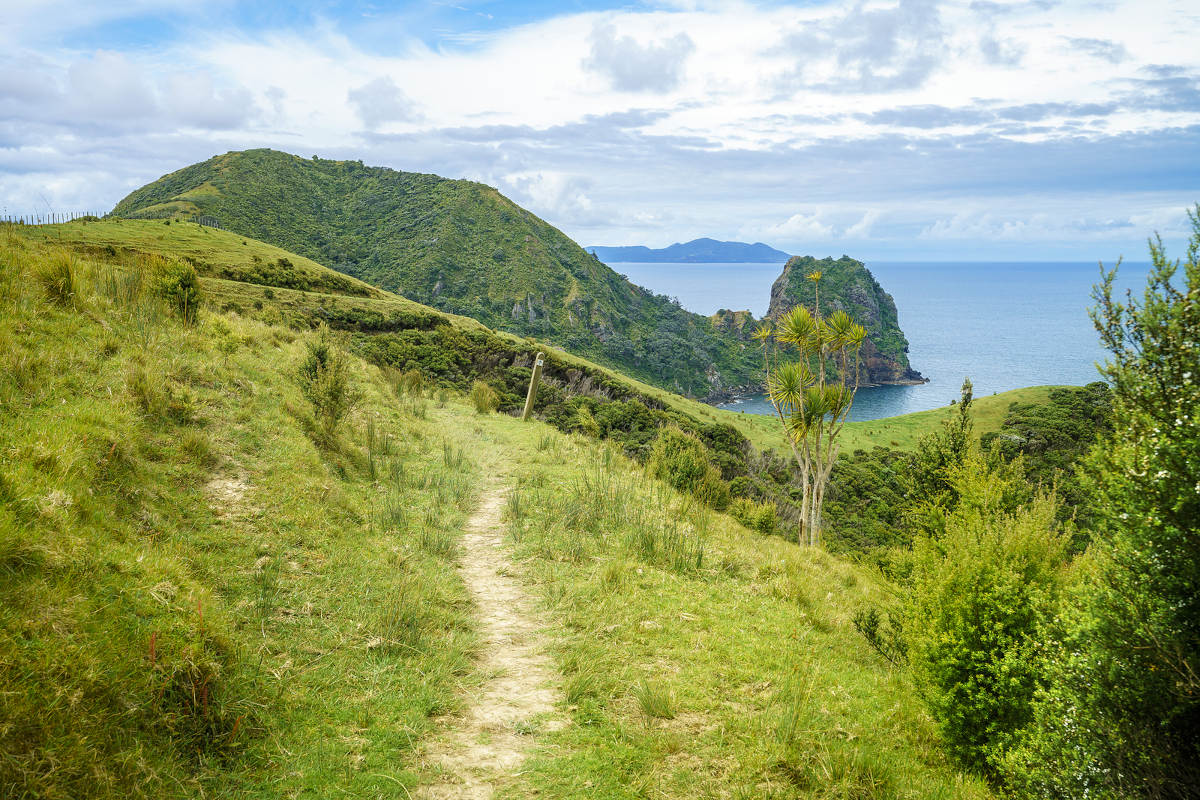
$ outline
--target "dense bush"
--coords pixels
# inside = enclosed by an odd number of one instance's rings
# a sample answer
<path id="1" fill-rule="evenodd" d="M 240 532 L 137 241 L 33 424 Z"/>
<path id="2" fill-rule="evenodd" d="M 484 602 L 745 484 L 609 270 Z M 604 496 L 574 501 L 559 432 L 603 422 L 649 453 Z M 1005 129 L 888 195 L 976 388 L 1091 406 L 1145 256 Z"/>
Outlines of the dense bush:
<path id="1" fill-rule="evenodd" d="M 729 506 L 729 486 L 721 479 L 719 470 L 711 463 L 708 451 L 698 438 L 673 427 L 665 427 L 660 430 L 647 463 L 647 468 L 651 475 L 664 481 L 679 491 L 691 493 L 717 510 L 723 510 Z"/>
<path id="2" fill-rule="evenodd" d="M 1193 228 L 1182 280 L 1157 239 L 1151 242 L 1152 270 L 1142 300 L 1113 299 L 1114 270 L 1097 290 L 1098 307 L 1092 314 L 1111 359 L 1102 371 L 1113 387 L 1114 434 L 1095 448 L 1086 463 L 1098 522 L 1080 588 L 1063 611 L 1062 633 L 1048 667 L 1049 687 L 1039 695 L 1033 723 L 1006 764 L 1012 784 L 1032 796 L 1195 798 L 1200 779 L 1200 441 L 1200 205 L 1191 216 Z"/>
<path id="3" fill-rule="evenodd" d="M 1043 671 L 1039 653 L 1040 633 L 1055 612 L 1064 581 L 1066 538 L 1056 527 L 1054 496 L 1044 494 L 1013 510 L 1007 500 L 1023 480 L 1017 464 L 990 467 L 977 454 L 947 475 L 958 501 L 937 537 L 922 536 L 914 544 L 914 566 L 904 624 L 910 661 L 920 693 L 940 729 L 949 752 L 968 765 L 994 774 L 1017 732 L 1030 721 L 1033 698 Z"/>

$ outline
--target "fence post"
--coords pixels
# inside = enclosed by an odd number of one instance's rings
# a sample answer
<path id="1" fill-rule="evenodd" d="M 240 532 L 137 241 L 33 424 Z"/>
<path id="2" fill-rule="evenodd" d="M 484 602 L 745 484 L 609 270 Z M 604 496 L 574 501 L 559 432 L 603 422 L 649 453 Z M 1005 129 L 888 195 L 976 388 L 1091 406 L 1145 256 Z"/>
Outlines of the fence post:
<path id="1" fill-rule="evenodd" d="M 529 386 L 526 400 L 522 417 L 522 421 L 527 420 L 532 410 L 540 377 L 542 372 L 544 361 L 544 353 L 538 352 L 536 356 Z"/>

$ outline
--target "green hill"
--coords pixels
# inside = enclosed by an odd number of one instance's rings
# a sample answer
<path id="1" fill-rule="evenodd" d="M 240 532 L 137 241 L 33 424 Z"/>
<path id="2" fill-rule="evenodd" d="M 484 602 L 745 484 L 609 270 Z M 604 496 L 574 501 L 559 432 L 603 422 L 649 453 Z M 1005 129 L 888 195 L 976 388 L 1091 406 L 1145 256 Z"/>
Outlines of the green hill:
<path id="1" fill-rule="evenodd" d="M 457 388 L 482 375 L 505 391 L 498 360 L 534 345 L 373 289 L 273 246 L 191 224 L 117 221 L 0 231 L 0 697 L 0 797 L 410 797 L 448 777 L 435 759 L 498 681 L 482 626 L 492 608 L 471 594 L 459 562 L 483 553 L 547 614 L 526 620 L 549 654 L 551 715 L 504 722 L 471 748 L 517 740 L 526 764 L 491 778 L 501 797 L 843 797 L 988 797 L 982 781 L 951 766 L 908 680 L 874 655 L 852 626 L 853 612 L 891 591 L 869 569 L 744 528 L 647 474 L 625 445 L 634 439 L 563 432 L 552 415 L 566 387 L 547 386 L 547 422 L 476 412 Z M 612 425 L 639 406 L 706 434 L 708 424 L 684 412 L 693 405 L 552 351 L 550 372 L 596 403 L 595 422 Z M 299 368 L 318 343 L 312 326 L 323 320 L 335 330 L 335 349 L 364 354 L 345 360 L 354 407 L 332 434 L 321 431 Z M 193 325 L 178 318 L 160 295 L 186 278 L 189 265 L 201 272 L 202 309 Z M 467 519 L 504 507 L 503 547 L 480 550 Z M 400 374 L 387 354 L 405 346 L 426 372 Z"/>
<path id="2" fill-rule="evenodd" d="M 130 194 L 113 209 L 114 216 L 141 219 L 209 217 L 230 231 L 263 240 L 324 263 L 338 271 L 444 311 L 471 317 L 490 327 L 542 339 L 656 385 L 696 397 L 758 382 L 757 361 L 747 343 L 718 334 L 709 320 L 629 282 L 583 250 L 562 233 L 486 185 L 364 165 L 360 162 L 307 159 L 267 149 L 227 153 L 174 172 Z"/>

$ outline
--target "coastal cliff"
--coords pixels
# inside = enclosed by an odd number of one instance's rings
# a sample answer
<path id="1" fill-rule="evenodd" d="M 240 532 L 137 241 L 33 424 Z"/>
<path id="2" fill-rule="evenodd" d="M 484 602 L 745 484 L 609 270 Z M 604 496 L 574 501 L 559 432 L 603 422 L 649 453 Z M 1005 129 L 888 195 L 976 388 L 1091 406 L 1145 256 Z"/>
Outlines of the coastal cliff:
<path id="1" fill-rule="evenodd" d="M 863 346 L 860 385 L 903 384 L 918 384 L 928 381 L 910 366 L 907 355 L 908 343 L 899 326 L 896 305 L 891 295 L 885 292 L 862 262 L 844 255 L 838 259 L 827 258 L 818 260 L 811 256 L 796 256 L 788 260 L 781 275 L 773 284 L 767 318 L 774 321 L 800 303 L 812 309 L 816 298 L 814 284 L 806 277 L 814 271 L 821 271 L 820 292 L 821 313 L 827 315 L 837 310 L 844 310 L 867 330 L 868 336 Z"/>

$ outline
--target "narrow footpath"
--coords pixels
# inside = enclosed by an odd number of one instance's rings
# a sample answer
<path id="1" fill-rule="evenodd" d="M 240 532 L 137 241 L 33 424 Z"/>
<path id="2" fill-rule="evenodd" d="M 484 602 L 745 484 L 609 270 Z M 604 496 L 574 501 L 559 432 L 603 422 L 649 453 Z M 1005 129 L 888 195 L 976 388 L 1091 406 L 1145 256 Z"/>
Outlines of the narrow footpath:
<path id="1" fill-rule="evenodd" d="M 446 735 L 432 742 L 425 751 L 425 763 L 440 775 L 435 783 L 421 788 L 416 796 L 433 800 L 452 798 L 474 800 L 490 798 L 505 779 L 515 773 L 536 743 L 536 734 L 563 726 L 555 716 L 558 679 L 542 647 L 541 629 L 532 610 L 530 599 L 518 581 L 511 576 L 512 566 L 504 549 L 501 516 L 504 493 L 493 487 L 485 492 L 479 508 L 466 524 L 459 571 L 475 603 L 483 649 L 479 666 L 486 680 L 473 697 L 463 715 L 449 720 Z"/>

